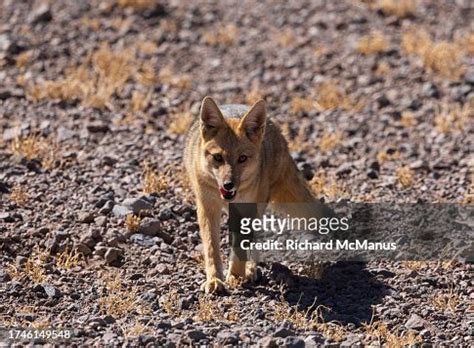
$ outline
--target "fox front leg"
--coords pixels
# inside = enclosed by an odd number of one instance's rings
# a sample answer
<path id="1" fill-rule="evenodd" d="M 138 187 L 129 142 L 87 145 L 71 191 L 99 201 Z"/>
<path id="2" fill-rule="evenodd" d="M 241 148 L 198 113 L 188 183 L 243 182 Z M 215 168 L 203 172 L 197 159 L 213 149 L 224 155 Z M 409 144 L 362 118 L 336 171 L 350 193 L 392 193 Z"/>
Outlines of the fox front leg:
<path id="1" fill-rule="evenodd" d="M 201 196 L 197 200 L 197 208 L 198 220 L 203 247 L 204 261 L 205 265 L 206 281 L 202 284 L 201 289 L 207 293 L 221 292 L 225 290 L 222 261 L 220 251 L 220 227 L 221 207 L 216 207 L 216 201 L 210 201 L 209 198 L 205 198 Z"/>

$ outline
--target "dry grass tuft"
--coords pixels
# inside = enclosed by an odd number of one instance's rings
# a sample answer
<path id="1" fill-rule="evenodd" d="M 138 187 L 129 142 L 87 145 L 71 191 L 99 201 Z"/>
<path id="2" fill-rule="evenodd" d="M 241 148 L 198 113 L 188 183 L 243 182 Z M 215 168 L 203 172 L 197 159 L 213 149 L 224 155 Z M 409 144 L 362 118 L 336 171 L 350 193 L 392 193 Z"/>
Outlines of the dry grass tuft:
<path id="1" fill-rule="evenodd" d="M 298 270 L 300 275 L 303 275 L 313 279 L 321 279 L 322 276 L 324 272 L 324 266 L 322 263 L 318 262 L 309 261 L 303 263 Z"/>
<path id="2" fill-rule="evenodd" d="M 324 152 L 332 150 L 340 145 L 342 141 L 343 137 L 342 133 L 340 132 L 336 132 L 332 133 L 324 133 L 321 138 L 319 146 L 320 150 Z"/>
<path id="3" fill-rule="evenodd" d="M 172 114 L 172 119 L 168 127 L 168 131 L 171 133 L 176 134 L 183 134 L 187 133 L 187 132 L 191 126 L 194 120 L 194 119 L 193 115 L 189 112 L 185 112 L 181 113 L 176 113 Z"/>
<path id="4" fill-rule="evenodd" d="M 403 50 L 407 53 L 417 55 L 422 61 L 424 67 L 428 72 L 432 72 L 440 75 L 446 78 L 457 80 L 464 74 L 465 68 L 462 62 L 463 57 L 467 52 L 463 45 L 455 42 L 442 41 L 436 42 L 432 41 L 430 36 L 425 30 L 417 28 L 412 28 L 403 34 L 401 45 Z"/>
<path id="5" fill-rule="evenodd" d="M 456 308 L 461 302 L 461 300 L 459 294 L 455 293 L 453 288 L 451 288 L 448 293 L 442 293 L 438 294 L 433 297 L 432 302 L 435 308 L 441 310 L 448 310 L 452 312 L 453 314 L 456 310 Z"/>
<path id="6" fill-rule="evenodd" d="M 220 28 L 216 31 L 208 31 L 203 34 L 203 38 L 205 43 L 212 46 L 230 46 L 234 45 L 237 40 L 238 36 L 238 29 L 236 25 L 232 24 L 228 24 Z"/>
<path id="7" fill-rule="evenodd" d="M 293 30 L 289 29 L 286 29 L 286 30 L 277 34 L 276 39 L 277 43 L 282 47 L 286 48 L 292 46 L 296 41 L 296 36 Z"/>
<path id="8" fill-rule="evenodd" d="M 408 167 L 407 166 L 403 166 L 397 170 L 397 176 L 399 181 L 402 186 L 402 187 L 407 188 L 413 185 L 414 181 L 414 174 L 412 170 Z"/>
<path id="9" fill-rule="evenodd" d="M 180 311 L 179 306 L 179 296 L 177 290 L 173 289 L 167 294 L 165 299 L 161 305 L 162 305 L 164 311 L 169 314 L 173 315 L 178 316 Z"/>
<path id="10" fill-rule="evenodd" d="M 291 101 L 290 112 L 295 113 L 310 112 L 310 111 L 315 109 L 316 108 L 316 104 L 313 98 L 309 97 L 300 97 L 296 96 L 298 97 L 293 97 Z"/>
<path id="11" fill-rule="evenodd" d="M 104 293 L 106 294 L 99 298 L 98 303 L 100 311 L 106 314 L 119 318 L 130 313 L 135 312 L 142 314 L 149 313 L 149 308 L 145 307 L 139 302 L 138 295 L 138 291 L 136 288 L 132 289 L 129 288 L 123 283 L 119 274 L 115 274 L 115 276 L 111 276 L 103 280 L 104 282 Z"/>
<path id="12" fill-rule="evenodd" d="M 386 62 L 380 62 L 377 66 L 374 72 L 376 76 L 380 77 L 387 76 L 390 72 L 391 70 L 390 65 Z"/>
<path id="13" fill-rule="evenodd" d="M 160 193 L 168 189 L 169 185 L 168 182 L 164 176 L 159 174 L 146 162 L 144 164 L 143 178 L 144 177 L 143 189 L 142 190 L 144 194 Z"/>
<path id="14" fill-rule="evenodd" d="M 49 100 L 56 101 L 79 102 L 85 107 L 91 107 L 99 109 L 113 109 L 112 98 L 121 91 L 129 80 L 134 80 L 141 84 L 148 86 L 156 83 L 158 78 L 149 63 L 136 59 L 136 48 L 124 50 L 112 50 L 108 44 L 103 44 L 99 49 L 88 56 L 83 63 L 65 70 L 64 75 L 56 80 L 49 80 L 26 87 L 27 96 L 34 101 Z"/>
<path id="15" fill-rule="evenodd" d="M 245 100 L 248 105 L 252 105 L 258 101 L 262 99 L 264 99 L 264 94 L 257 88 L 252 88 L 246 95 Z"/>
<path id="16" fill-rule="evenodd" d="M 401 123 L 403 127 L 408 128 L 410 128 L 417 124 L 413 113 L 408 111 L 404 112 L 401 115 L 400 123 Z"/>
<path id="17" fill-rule="evenodd" d="M 25 51 L 19 54 L 16 59 L 16 66 L 18 69 L 22 69 L 26 67 L 27 65 L 31 60 L 33 56 L 33 51 L 31 50 L 27 50 L 29 51 Z"/>
<path id="18" fill-rule="evenodd" d="M 178 74 L 175 72 L 173 68 L 169 67 L 165 67 L 160 70 L 158 77 L 159 80 L 164 83 L 176 88 L 180 90 L 187 90 L 191 88 L 192 84 L 191 79 L 188 75 Z"/>
<path id="19" fill-rule="evenodd" d="M 381 164 L 385 162 L 398 160 L 400 157 L 400 153 L 397 151 L 392 152 L 384 151 L 380 151 L 377 155 L 377 161 Z"/>
<path id="20" fill-rule="evenodd" d="M 406 268 L 413 271 L 418 271 L 427 268 L 429 265 L 430 264 L 426 261 L 405 261 L 401 264 Z"/>
<path id="21" fill-rule="evenodd" d="M 369 55 L 381 53 L 387 51 L 389 47 L 389 43 L 387 39 L 382 32 L 375 31 L 368 35 L 362 37 L 357 44 L 356 48 L 357 52 L 365 55 Z"/>
<path id="22" fill-rule="evenodd" d="M 117 3 L 120 7 L 125 8 L 132 8 L 135 10 L 144 10 L 148 9 L 152 7 L 156 4 L 156 0 L 117 0 Z"/>
<path id="23" fill-rule="evenodd" d="M 151 55 L 156 53 L 158 49 L 158 45 L 155 42 L 151 41 L 140 41 L 136 43 L 137 50 L 142 53 L 144 54 Z"/>
<path id="24" fill-rule="evenodd" d="M 141 217 L 133 215 L 134 214 L 128 214 L 125 222 L 127 230 L 132 233 L 137 232 L 140 226 L 141 221 Z"/>
<path id="25" fill-rule="evenodd" d="M 153 334 L 153 330 L 147 325 L 142 324 L 141 322 L 136 319 L 133 323 L 133 324 L 125 326 L 126 327 L 121 327 L 122 332 L 125 339 L 130 339 L 135 337 L 139 337 L 141 335 L 151 335 Z"/>
<path id="26" fill-rule="evenodd" d="M 231 298 L 227 298 L 223 300 L 215 300 L 205 296 L 201 296 L 199 299 L 197 311 L 195 316 L 195 320 L 202 321 L 214 321 L 218 320 L 220 321 L 235 322 L 239 320 L 238 311 L 235 304 Z"/>
<path id="27" fill-rule="evenodd" d="M 327 197 L 332 200 L 336 200 L 336 199 L 345 197 L 347 194 L 345 189 L 337 184 L 337 181 L 333 178 L 329 179 L 326 174 L 326 173 L 323 169 L 317 173 L 309 183 L 310 188 L 317 197 L 322 195 Z"/>
<path id="28" fill-rule="evenodd" d="M 70 249 L 66 248 L 65 250 L 56 256 L 56 266 L 59 268 L 67 270 L 71 269 L 79 265 L 82 259 L 82 254 L 80 253 L 75 249 Z"/>
<path id="29" fill-rule="evenodd" d="M 54 167 L 58 156 L 58 145 L 41 137 L 37 135 L 32 135 L 23 138 L 17 137 L 12 141 L 10 145 L 10 149 L 11 153 L 17 156 L 31 160 L 35 159 L 40 161 L 42 166 L 47 169 L 50 169 Z"/>
<path id="30" fill-rule="evenodd" d="M 375 8 L 381 10 L 384 14 L 388 15 L 392 15 L 400 18 L 404 18 L 414 16 L 416 12 L 417 6 L 417 0 L 380 0 L 376 3 Z"/>
<path id="31" fill-rule="evenodd" d="M 330 80 L 322 83 L 319 88 L 318 92 L 318 96 L 315 104 L 317 109 L 322 111 L 323 110 L 341 109 L 349 111 L 356 111 L 360 110 L 363 106 L 362 102 L 357 103 L 350 97 L 340 88 L 337 85 L 334 81 Z"/>
<path id="32" fill-rule="evenodd" d="M 474 117 L 474 98 L 470 98 L 463 106 L 457 103 L 446 103 L 442 104 L 438 107 L 436 111 L 435 122 L 435 126 L 438 131 L 445 134 L 450 133 L 454 131 L 463 131 L 466 123 Z"/>
<path id="33" fill-rule="evenodd" d="M 24 206 L 28 203 L 29 199 L 29 195 L 25 188 L 23 186 L 19 185 L 15 185 L 10 194 L 10 200 L 15 203 L 19 206 Z"/>
<path id="34" fill-rule="evenodd" d="M 414 346 L 422 342 L 422 338 L 415 332 L 410 330 L 411 331 L 406 332 L 401 335 L 397 335 L 391 332 L 390 331 L 385 323 L 378 321 L 376 321 L 369 324 L 362 324 L 362 328 L 365 334 L 373 339 L 377 339 L 380 346 L 384 346 L 392 348 L 399 347 Z"/>
<path id="35" fill-rule="evenodd" d="M 340 343 L 348 333 L 347 331 L 343 326 L 336 322 L 325 322 L 323 315 L 323 311 L 331 311 L 327 306 L 320 305 L 313 310 L 315 303 L 305 310 L 298 310 L 299 303 L 291 307 L 286 300 L 281 296 L 279 301 L 275 303 L 273 315 L 274 320 L 278 322 L 283 321 L 288 321 L 292 323 L 294 327 L 304 330 L 314 330 L 322 333 L 326 337 Z"/>
<path id="36" fill-rule="evenodd" d="M 34 251 L 32 255 L 28 257 L 24 265 L 22 266 L 13 265 L 11 264 L 7 266 L 7 271 L 11 278 L 14 279 L 21 280 L 26 278 L 37 284 L 44 283 L 46 279 L 46 275 L 44 267 L 44 263 L 46 262 L 48 257 L 47 252 Z"/>

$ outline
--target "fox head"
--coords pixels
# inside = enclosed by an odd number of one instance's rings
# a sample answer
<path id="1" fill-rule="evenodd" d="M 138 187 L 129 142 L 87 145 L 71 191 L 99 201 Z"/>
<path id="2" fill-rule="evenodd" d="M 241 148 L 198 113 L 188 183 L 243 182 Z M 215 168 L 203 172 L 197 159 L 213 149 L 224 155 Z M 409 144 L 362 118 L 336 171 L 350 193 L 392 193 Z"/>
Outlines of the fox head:
<path id="1" fill-rule="evenodd" d="M 222 198 L 228 201 L 233 200 L 237 194 L 239 189 L 256 178 L 259 168 L 261 147 L 265 132 L 266 114 L 264 100 L 257 101 L 241 118 L 224 118 L 219 108 L 212 98 L 206 96 L 202 103 L 200 113 L 201 148 L 204 156 L 204 168 L 208 175 L 213 177 L 217 183 Z"/>

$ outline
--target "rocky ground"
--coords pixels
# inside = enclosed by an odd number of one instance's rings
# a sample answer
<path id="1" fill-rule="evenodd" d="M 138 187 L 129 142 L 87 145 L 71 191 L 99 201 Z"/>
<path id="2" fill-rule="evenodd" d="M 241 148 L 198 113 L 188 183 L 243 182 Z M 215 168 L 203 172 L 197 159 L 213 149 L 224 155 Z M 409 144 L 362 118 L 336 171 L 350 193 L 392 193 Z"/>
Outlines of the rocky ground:
<path id="1" fill-rule="evenodd" d="M 371 1 L 225 2 L 207 3 L 173 1 L 161 4 L 148 0 L 65 1 L 41 2 L 4 0 L 0 5 L 0 299 L 1 328 L 72 328 L 74 337 L 68 343 L 95 345 L 122 343 L 167 346 L 195 344 L 286 346 L 435 343 L 468 346 L 473 339 L 472 310 L 474 296 L 471 264 L 453 261 L 408 262 L 328 263 L 322 269 L 310 264 L 261 264 L 259 282 L 230 289 L 228 296 L 204 296 L 198 288 L 204 280 L 195 207 L 181 166 L 184 134 L 204 95 L 211 95 L 220 103 L 249 103 L 264 97 L 270 115 L 285 131 L 295 160 L 317 194 L 328 201 L 344 199 L 369 202 L 433 202 L 472 203 L 474 68 L 473 9 L 471 1 L 403 1 Z M 227 255 L 227 231 L 223 228 L 223 249 Z"/>

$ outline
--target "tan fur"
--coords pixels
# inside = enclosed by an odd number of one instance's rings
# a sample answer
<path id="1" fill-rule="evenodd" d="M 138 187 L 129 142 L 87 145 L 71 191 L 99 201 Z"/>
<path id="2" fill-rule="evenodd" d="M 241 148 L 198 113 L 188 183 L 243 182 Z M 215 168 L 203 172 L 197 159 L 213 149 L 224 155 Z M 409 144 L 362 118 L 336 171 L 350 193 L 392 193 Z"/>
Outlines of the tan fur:
<path id="1" fill-rule="evenodd" d="M 280 203 L 318 203 L 303 179 L 289 153 L 286 141 L 277 126 L 266 118 L 264 102 L 260 100 L 250 108 L 239 105 L 218 107 L 211 98 L 207 97 L 202 102 L 200 116 L 189 132 L 185 148 L 184 161 L 196 199 L 198 219 L 204 250 L 206 280 L 202 287 L 207 293 L 224 290 L 224 278 L 222 262 L 220 254 L 220 222 L 222 209 L 228 209 L 228 202 L 222 198 L 219 189 L 225 181 L 230 180 L 236 185 L 237 193 L 233 202 L 272 203 L 278 209 Z M 229 282 L 234 278 L 254 279 L 256 268 L 254 263 L 231 259 L 227 276 Z M 285 213 L 301 215 L 314 215 L 314 212 L 289 211 L 287 206 Z M 213 155 L 222 155 L 223 162 L 216 162 Z M 242 154 L 248 157 L 244 163 L 239 163 L 239 158 Z"/>

